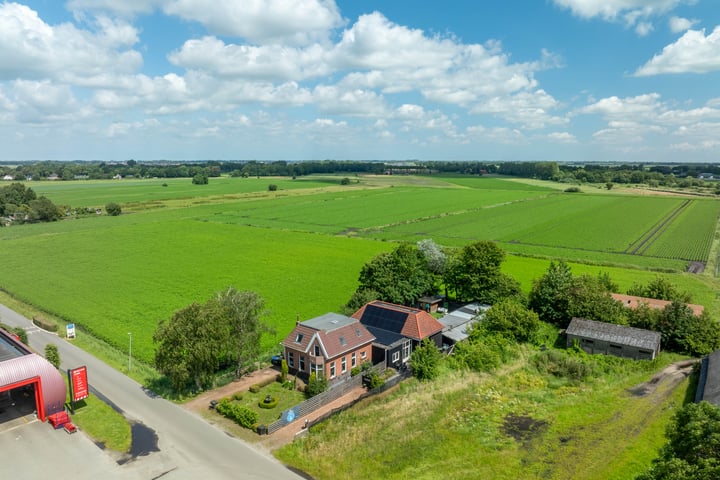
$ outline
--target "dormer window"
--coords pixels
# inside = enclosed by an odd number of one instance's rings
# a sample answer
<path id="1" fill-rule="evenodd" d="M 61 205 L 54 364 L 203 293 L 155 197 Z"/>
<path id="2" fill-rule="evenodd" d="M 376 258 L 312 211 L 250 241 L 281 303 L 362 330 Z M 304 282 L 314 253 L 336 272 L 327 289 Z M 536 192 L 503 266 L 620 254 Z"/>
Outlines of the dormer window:
<path id="1" fill-rule="evenodd" d="M 300 342 L 301 344 L 303 339 L 303 335 L 302 333 L 298 333 L 296 338 L 295 342 L 299 344 Z"/>
<path id="2" fill-rule="evenodd" d="M 340 342 L 342 346 L 345 346 L 346 345 L 346 341 L 344 336 L 341 336 L 339 339 Z"/>

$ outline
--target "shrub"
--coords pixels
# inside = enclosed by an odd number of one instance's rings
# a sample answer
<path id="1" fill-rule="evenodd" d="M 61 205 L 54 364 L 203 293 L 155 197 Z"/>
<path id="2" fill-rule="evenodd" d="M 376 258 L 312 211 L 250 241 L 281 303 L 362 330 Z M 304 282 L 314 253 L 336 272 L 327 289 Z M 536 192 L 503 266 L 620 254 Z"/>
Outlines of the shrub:
<path id="1" fill-rule="evenodd" d="M 340 184 L 343 185 L 349 185 L 350 183 L 350 179 L 347 177 L 345 177 L 341 179 Z"/>
<path id="2" fill-rule="evenodd" d="M 289 369 L 288 365 L 285 359 L 281 359 L 281 376 L 280 380 L 282 384 L 286 382 Z"/>
<path id="3" fill-rule="evenodd" d="M 248 407 L 229 402 L 227 399 L 222 399 L 216 407 L 217 412 L 234 421 L 238 424 L 251 430 L 258 421 L 258 413 L 249 409 Z"/>
<path id="4" fill-rule="evenodd" d="M 47 344 L 45 347 L 45 356 L 46 360 L 50 363 L 58 370 L 60 366 L 60 358 L 59 351 L 57 346 L 53 344 Z"/>
<path id="5" fill-rule="evenodd" d="M 569 187 L 564 190 L 564 192 L 569 193 L 577 193 L 581 192 L 581 189 L 579 187 L 575 186 L 571 187 Z"/>
<path id="6" fill-rule="evenodd" d="M 532 365 L 541 373 L 550 374 L 557 377 L 566 378 L 575 381 L 582 381 L 593 373 L 594 369 L 592 363 L 580 357 L 572 356 L 567 353 L 558 350 L 550 349 L 535 355 L 531 360 Z"/>
<path id="7" fill-rule="evenodd" d="M 249 391 L 252 393 L 259 393 L 259 392 L 262 387 L 258 384 L 254 384 L 249 387 Z"/>
<path id="8" fill-rule="evenodd" d="M 42 317 L 38 316 L 33 316 L 32 320 L 35 325 L 44 330 L 52 332 L 57 332 L 57 325 L 54 323 L 47 320 Z"/>
<path id="9" fill-rule="evenodd" d="M 313 372 L 310 376 L 308 382 L 305 392 L 310 398 L 321 393 L 327 389 L 328 385 L 328 381 L 323 376 L 319 377 Z"/>
<path id="10" fill-rule="evenodd" d="M 268 187 L 268 191 L 277 191 L 277 187 L 278 188 L 276 184 L 270 184 Z"/>
<path id="11" fill-rule="evenodd" d="M 21 327 L 15 327 L 10 331 L 16 335 L 17 335 L 19 339 L 23 344 L 28 345 L 28 335 L 26 331 Z"/>
<path id="12" fill-rule="evenodd" d="M 241 392 L 237 392 L 233 394 L 231 398 L 235 401 L 240 401 L 243 399 L 243 395 Z"/>
<path id="13" fill-rule="evenodd" d="M 371 390 L 372 389 L 378 388 L 384 385 L 385 381 L 376 371 L 372 371 L 368 374 L 369 378 L 368 386 Z"/>
<path id="14" fill-rule="evenodd" d="M 111 202 L 105 205 L 105 207 L 106 213 L 111 216 L 117 216 L 121 214 L 122 212 L 121 206 L 117 203 L 113 202 Z"/>
<path id="15" fill-rule="evenodd" d="M 360 366 L 356 366 L 351 369 L 351 377 L 353 377 L 360 373 L 361 371 Z"/>
<path id="16" fill-rule="evenodd" d="M 271 397 L 271 398 L 270 402 L 265 402 L 265 399 L 260 400 L 258 403 L 258 407 L 265 409 L 272 409 L 276 407 L 279 401 L 279 397 Z"/>
<path id="17" fill-rule="evenodd" d="M 411 353 L 410 364 L 413 370 L 414 376 L 420 380 L 434 380 L 439 374 L 439 367 L 441 355 L 435 344 L 428 339 L 425 339 L 422 344 Z"/>

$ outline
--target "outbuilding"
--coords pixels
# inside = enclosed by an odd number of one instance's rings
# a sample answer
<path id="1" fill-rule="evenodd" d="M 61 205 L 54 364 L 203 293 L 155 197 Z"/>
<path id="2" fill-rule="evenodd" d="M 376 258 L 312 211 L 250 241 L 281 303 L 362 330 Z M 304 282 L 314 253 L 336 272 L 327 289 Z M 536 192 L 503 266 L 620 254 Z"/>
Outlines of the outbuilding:
<path id="1" fill-rule="evenodd" d="M 695 402 L 706 401 L 720 407 L 720 350 L 717 350 L 702 359 L 700 372 Z"/>
<path id="2" fill-rule="evenodd" d="M 17 397 L 34 397 L 35 409 L 39 420 L 45 421 L 47 417 L 53 414 L 64 411 L 67 388 L 64 378 L 57 369 L 44 358 L 33 352 L 13 335 L 0 328 L 0 398 L 12 405 Z"/>
<path id="3" fill-rule="evenodd" d="M 653 360 L 660 352 L 661 333 L 648 330 L 578 318 L 573 318 L 566 330 L 566 345 L 569 347 L 577 343 L 586 352 L 592 354 L 607 354 L 639 360 Z"/>

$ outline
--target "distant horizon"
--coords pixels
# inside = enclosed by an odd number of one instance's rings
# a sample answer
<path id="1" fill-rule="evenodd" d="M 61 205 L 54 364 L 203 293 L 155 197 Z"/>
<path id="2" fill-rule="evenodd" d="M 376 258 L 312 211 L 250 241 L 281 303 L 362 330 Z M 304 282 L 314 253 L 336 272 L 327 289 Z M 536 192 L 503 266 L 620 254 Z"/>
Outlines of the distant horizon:
<path id="1" fill-rule="evenodd" d="M 492 162 L 529 161 L 640 163 L 712 163 L 720 159 L 720 11 L 715 0 L 604 0 L 488 1 L 454 0 L 439 8 L 435 2 L 408 0 L 141 0 L 118 2 L 110 0 L 18 0 L 0 2 L 0 162 L 49 158 L 53 161 L 123 161 L 143 153 L 147 158 L 189 162 L 196 158 L 304 161 L 312 159 L 416 159 L 420 161 L 472 161 L 483 156 Z"/>

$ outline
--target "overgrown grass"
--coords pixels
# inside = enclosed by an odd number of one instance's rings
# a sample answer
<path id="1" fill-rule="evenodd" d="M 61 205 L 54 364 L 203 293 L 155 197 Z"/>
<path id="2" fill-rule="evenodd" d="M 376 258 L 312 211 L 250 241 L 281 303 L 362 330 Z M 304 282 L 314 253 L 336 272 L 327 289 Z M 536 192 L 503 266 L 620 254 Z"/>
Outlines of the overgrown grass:
<path id="1" fill-rule="evenodd" d="M 647 467 L 664 441 L 662 433 L 674 407 L 681 404 L 688 384 L 687 379 L 667 396 L 638 397 L 627 393 L 626 388 L 650 378 L 649 367 L 636 371 L 639 364 L 623 366 L 623 360 L 592 379 L 576 383 L 541 374 L 528 366 L 524 359 L 492 376 L 451 370 L 434 383 L 405 382 L 393 394 L 368 400 L 312 429 L 309 435 L 277 451 L 276 455 L 283 461 L 319 479 L 382 478 L 445 478 L 450 471 L 455 478 L 560 479 L 572 478 L 595 479 L 615 478 L 628 480 Z M 513 417 L 529 418 L 536 422 L 536 428 L 518 441 L 504 429 L 506 420 Z M 675 357 L 665 357 L 651 367 L 659 369 Z"/>

